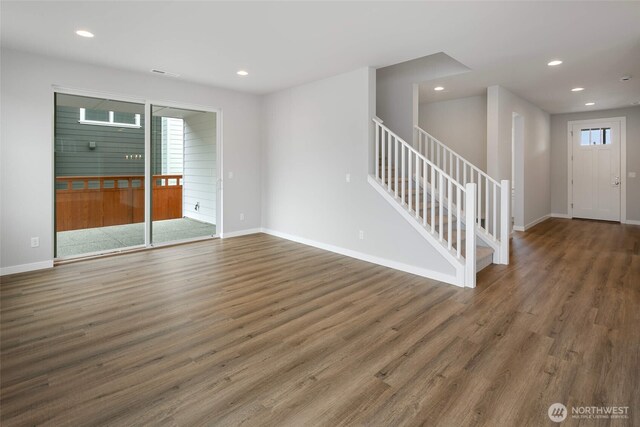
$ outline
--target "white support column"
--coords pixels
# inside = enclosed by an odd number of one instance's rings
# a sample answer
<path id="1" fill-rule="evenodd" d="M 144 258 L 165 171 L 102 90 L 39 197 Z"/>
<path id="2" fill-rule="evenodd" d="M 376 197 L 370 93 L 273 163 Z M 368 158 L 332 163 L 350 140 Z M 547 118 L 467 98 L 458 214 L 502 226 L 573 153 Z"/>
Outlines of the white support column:
<path id="1" fill-rule="evenodd" d="M 465 204 L 466 208 L 465 215 L 466 224 L 465 235 L 465 287 L 469 287 L 474 288 L 476 284 L 476 223 L 475 219 L 476 215 L 476 184 L 472 183 L 468 183 L 465 186 L 466 195 L 465 193 Z"/>
<path id="2" fill-rule="evenodd" d="M 500 264 L 509 264 L 509 249 L 511 230 L 511 185 L 509 180 L 502 180 L 501 183 L 500 208 Z"/>

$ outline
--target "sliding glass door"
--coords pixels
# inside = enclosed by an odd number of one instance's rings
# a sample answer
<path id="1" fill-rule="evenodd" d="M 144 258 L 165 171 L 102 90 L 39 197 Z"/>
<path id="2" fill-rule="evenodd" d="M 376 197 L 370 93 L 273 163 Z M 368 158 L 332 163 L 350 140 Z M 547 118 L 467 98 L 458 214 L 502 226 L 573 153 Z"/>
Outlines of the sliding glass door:
<path id="1" fill-rule="evenodd" d="M 152 109 L 151 134 L 152 212 L 152 241 L 155 244 L 216 235 L 216 196 L 217 170 L 216 113 L 190 110 L 154 105 Z"/>
<path id="2" fill-rule="evenodd" d="M 145 153 L 144 104 L 133 103 L 56 93 L 55 106 L 55 242 L 55 257 L 60 258 L 87 255 L 129 247 L 144 245 L 144 170 Z"/>
<path id="3" fill-rule="evenodd" d="M 141 247 L 207 237 L 216 235 L 218 220 L 217 184 L 218 168 L 217 113 L 149 105 L 108 99 L 57 93 L 55 97 L 54 163 L 55 179 L 55 257 L 59 259 L 95 255 L 136 247 Z M 148 136 L 145 131 L 146 111 L 150 112 Z M 146 136 L 151 143 L 145 148 Z M 145 211 L 145 199 L 150 208 Z M 147 190 L 151 197 L 144 197 Z"/>

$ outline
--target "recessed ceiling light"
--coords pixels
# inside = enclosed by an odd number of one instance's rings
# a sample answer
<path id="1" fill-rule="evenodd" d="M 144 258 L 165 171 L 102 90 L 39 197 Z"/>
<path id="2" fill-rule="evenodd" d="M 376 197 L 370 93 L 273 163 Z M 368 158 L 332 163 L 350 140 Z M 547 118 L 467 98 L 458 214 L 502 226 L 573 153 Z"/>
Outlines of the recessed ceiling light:
<path id="1" fill-rule="evenodd" d="M 585 106 L 591 106 L 595 105 L 595 102 L 589 102 L 585 103 Z"/>
<path id="2" fill-rule="evenodd" d="M 585 89 L 581 87 L 574 87 L 576 88 L 572 88 L 571 91 L 576 92 L 582 91 Z"/>
<path id="3" fill-rule="evenodd" d="M 444 87 L 440 86 L 438 86 L 433 89 L 436 91 L 443 91 L 444 89 Z"/>
<path id="4" fill-rule="evenodd" d="M 560 60 L 553 60 L 551 61 L 546 65 L 551 66 L 556 66 L 562 64 L 562 61 Z"/>
<path id="5" fill-rule="evenodd" d="M 237 75 L 242 76 L 247 76 L 248 74 L 248 72 L 244 70 L 239 70 L 238 72 L 237 70 Z"/>
<path id="6" fill-rule="evenodd" d="M 82 37 L 89 38 L 93 38 L 94 36 L 94 34 L 86 30 L 78 30 L 77 29 L 76 34 Z"/>

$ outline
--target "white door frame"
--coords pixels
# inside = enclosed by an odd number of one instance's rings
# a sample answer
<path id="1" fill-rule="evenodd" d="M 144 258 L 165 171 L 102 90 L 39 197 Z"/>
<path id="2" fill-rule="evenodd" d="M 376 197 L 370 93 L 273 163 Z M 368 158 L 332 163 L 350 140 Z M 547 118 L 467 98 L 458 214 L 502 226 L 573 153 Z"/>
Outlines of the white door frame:
<path id="1" fill-rule="evenodd" d="M 574 125 L 607 123 L 616 122 L 620 124 L 620 179 L 620 223 L 626 223 L 626 179 L 627 175 L 626 168 L 626 117 L 613 117 L 609 118 L 602 118 L 587 120 L 582 120 L 568 121 L 567 128 L 567 156 L 568 170 L 567 179 L 567 210 L 569 218 L 573 218 L 573 210 L 572 206 L 573 200 L 572 182 L 573 172 L 573 146 L 572 129 Z"/>
<path id="2" fill-rule="evenodd" d="M 173 101 L 153 100 L 142 97 L 131 96 L 110 92 L 72 88 L 64 86 L 51 85 L 51 100 L 55 103 L 55 93 L 98 98 L 104 98 L 116 101 L 129 102 L 144 105 L 146 117 L 151 118 L 151 104 L 176 108 L 216 113 L 216 147 L 217 153 L 216 232 L 213 238 L 220 238 L 223 234 L 223 151 L 223 109 L 195 104 L 187 104 Z M 124 249 L 148 249 L 154 247 L 151 242 L 151 156 L 147 156 L 151 147 L 151 120 L 145 120 L 145 244 Z M 52 255 L 56 252 L 55 184 L 55 104 L 51 111 L 52 138 L 51 145 L 52 184 L 51 186 L 53 194 L 51 207 L 53 236 L 52 243 Z M 122 249 L 114 249 L 65 258 L 53 257 L 57 261 L 62 260 L 87 257 L 122 252 Z M 177 242 L 192 241 L 203 240 L 203 238 L 196 238 Z M 176 242 L 167 242 L 166 245 L 172 245 Z"/>

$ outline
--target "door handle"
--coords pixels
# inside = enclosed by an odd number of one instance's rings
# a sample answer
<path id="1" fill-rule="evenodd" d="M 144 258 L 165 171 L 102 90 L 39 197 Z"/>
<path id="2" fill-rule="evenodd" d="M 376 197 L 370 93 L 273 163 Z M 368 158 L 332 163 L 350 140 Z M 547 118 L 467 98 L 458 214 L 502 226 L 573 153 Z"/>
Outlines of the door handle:
<path id="1" fill-rule="evenodd" d="M 617 176 L 616 175 L 615 180 L 613 184 L 615 186 L 619 186 L 620 184 L 620 178 L 621 177 Z"/>

